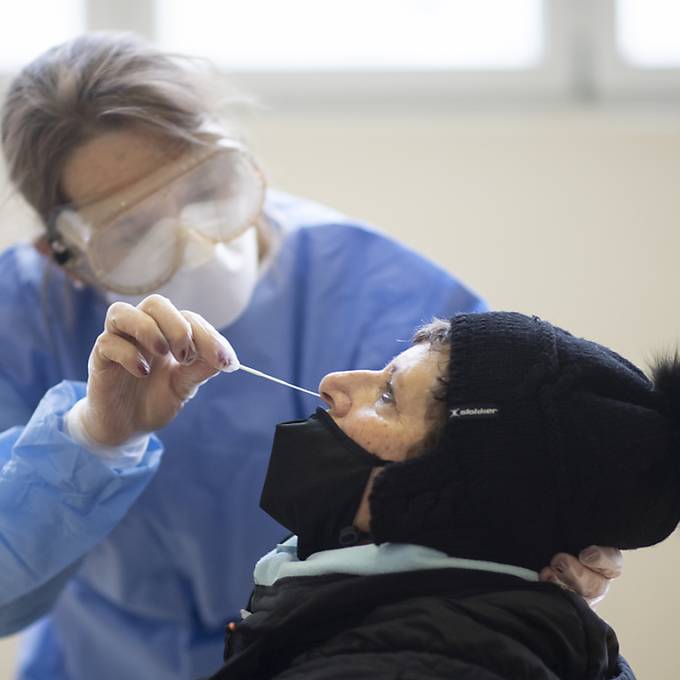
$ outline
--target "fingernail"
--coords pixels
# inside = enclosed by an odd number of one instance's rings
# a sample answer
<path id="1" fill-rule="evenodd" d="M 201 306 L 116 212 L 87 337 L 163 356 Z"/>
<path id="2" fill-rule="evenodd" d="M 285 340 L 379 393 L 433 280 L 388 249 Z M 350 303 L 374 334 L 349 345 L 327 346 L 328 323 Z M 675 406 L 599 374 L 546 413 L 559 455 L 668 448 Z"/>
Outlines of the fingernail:
<path id="1" fill-rule="evenodd" d="M 142 360 L 138 360 L 137 365 L 138 368 L 141 374 L 145 376 L 149 375 L 150 371 L 150 367 L 147 362 Z"/>
<path id="2" fill-rule="evenodd" d="M 234 352 L 231 348 L 227 349 L 222 347 L 217 350 L 218 361 L 221 369 L 223 372 L 230 373 L 236 371 L 240 368 L 240 363 Z"/>
<path id="3" fill-rule="evenodd" d="M 221 368 L 221 370 L 225 371 L 231 366 L 231 362 L 227 354 L 223 349 L 219 349 L 217 353 L 218 363 Z"/>
<path id="4" fill-rule="evenodd" d="M 160 340 L 156 340 L 154 347 L 156 352 L 161 355 L 166 355 L 169 351 L 169 346 L 166 341 Z"/>

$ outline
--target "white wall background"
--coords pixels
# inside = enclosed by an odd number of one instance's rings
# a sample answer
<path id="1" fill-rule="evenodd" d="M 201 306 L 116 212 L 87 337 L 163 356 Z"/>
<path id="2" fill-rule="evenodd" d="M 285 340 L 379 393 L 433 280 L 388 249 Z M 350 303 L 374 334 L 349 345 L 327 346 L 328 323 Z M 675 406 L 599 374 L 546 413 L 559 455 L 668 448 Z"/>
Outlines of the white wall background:
<path id="1" fill-rule="evenodd" d="M 279 187 L 323 201 L 369 221 L 456 273 L 485 297 L 493 307 L 536 313 L 569 329 L 610 346 L 640 363 L 655 349 L 667 348 L 680 341 L 680 275 L 677 262 L 680 249 L 680 118 L 675 114 L 626 113 L 584 109 L 554 112 L 421 113 L 401 116 L 263 115 L 247 122 L 250 139 L 272 182 Z M 627 554 L 625 573 L 597 611 L 617 629 L 623 651 L 641 680 L 675 680 L 679 677 L 677 616 L 680 606 L 677 566 L 680 562 L 680 539 L 676 534 L 659 547 Z M 7 204 L 0 212 L 0 246 L 5 246 L 23 235 L 27 218 L 15 216 L 16 205 Z M 0 641 L 0 679 L 10 679 L 14 656 L 14 641 Z"/>

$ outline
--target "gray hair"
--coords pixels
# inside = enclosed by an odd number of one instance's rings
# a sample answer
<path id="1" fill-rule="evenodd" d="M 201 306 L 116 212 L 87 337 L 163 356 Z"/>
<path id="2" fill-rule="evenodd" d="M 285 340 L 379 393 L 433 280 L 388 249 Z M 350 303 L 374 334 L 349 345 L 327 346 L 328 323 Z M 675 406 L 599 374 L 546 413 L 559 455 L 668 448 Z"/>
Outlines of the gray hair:
<path id="1" fill-rule="evenodd" d="M 416 331 L 412 339 L 412 345 L 428 344 L 431 350 L 440 352 L 447 357 L 445 374 L 438 377 L 435 385 L 431 392 L 431 403 L 427 415 L 429 429 L 423 440 L 414 446 L 407 454 L 408 458 L 417 457 L 435 449 L 443 436 L 446 426 L 448 413 L 446 407 L 447 396 L 449 384 L 448 367 L 452 350 L 452 330 L 450 320 L 446 320 L 435 317 L 431 322 L 420 327 Z"/>
<path id="2" fill-rule="evenodd" d="M 150 46 L 132 34 L 97 32 L 83 35 L 49 50 L 26 66 L 15 78 L 9 88 L 1 118 L 1 142 L 10 180 L 47 225 L 54 208 L 67 200 L 62 191 L 61 178 L 64 165 L 75 148 L 99 133 L 124 126 L 142 127 L 160 136 L 189 145 L 200 144 L 199 129 L 210 117 L 208 97 L 197 88 L 195 75 L 187 65 L 188 59 L 164 53 Z"/>

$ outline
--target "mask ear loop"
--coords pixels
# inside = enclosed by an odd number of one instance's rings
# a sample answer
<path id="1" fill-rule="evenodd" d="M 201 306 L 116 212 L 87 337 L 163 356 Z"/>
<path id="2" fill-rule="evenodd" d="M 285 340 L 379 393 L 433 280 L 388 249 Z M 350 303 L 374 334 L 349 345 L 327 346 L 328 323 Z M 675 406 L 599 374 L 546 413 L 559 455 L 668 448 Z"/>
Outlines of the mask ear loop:
<path id="1" fill-rule="evenodd" d="M 295 385 L 269 375 L 259 371 L 240 364 L 239 369 L 251 374 L 285 386 L 295 390 L 320 398 L 320 394 Z"/>

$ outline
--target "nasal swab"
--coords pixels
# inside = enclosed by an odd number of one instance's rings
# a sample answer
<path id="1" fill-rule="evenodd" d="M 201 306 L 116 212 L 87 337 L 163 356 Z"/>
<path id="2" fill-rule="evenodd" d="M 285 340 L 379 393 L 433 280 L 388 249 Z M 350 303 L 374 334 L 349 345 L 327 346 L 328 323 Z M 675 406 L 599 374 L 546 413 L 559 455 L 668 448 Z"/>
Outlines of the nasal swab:
<path id="1" fill-rule="evenodd" d="M 292 384 L 264 373 L 241 364 L 240 363 L 239 369 L 256 376 L 275 382 L 288 387 L 311 395 L 320 398 L 320 395 L 317 393 Z"/>

